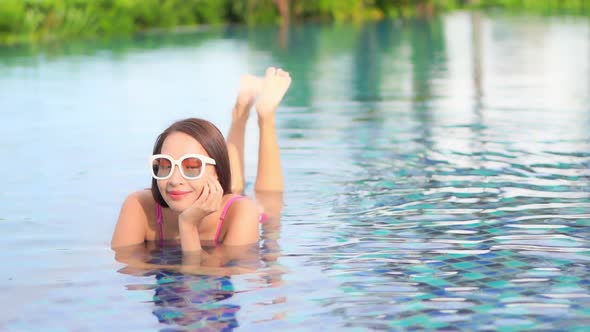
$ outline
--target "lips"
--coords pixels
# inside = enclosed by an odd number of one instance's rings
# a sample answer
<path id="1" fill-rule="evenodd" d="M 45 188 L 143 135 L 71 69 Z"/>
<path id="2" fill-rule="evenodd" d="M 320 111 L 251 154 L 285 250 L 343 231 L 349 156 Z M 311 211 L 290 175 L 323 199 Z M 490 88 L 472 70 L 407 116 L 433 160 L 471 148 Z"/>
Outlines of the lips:
<path id="1" fill-rule="evenodd" d="M 168 194 L 171 199 L 177 201 L 182 199 L 191 192 L 189 191 L 168 191 Z"/>

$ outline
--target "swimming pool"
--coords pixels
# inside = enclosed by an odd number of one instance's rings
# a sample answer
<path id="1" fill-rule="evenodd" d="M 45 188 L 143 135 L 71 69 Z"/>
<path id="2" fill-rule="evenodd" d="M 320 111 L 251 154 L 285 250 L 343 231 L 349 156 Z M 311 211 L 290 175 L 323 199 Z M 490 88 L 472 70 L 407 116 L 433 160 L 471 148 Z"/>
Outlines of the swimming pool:
<path id="1" fill-rule="evenodd" d="M 0 107 L 3 117 L 0 146 L 10 162 L 1 163 L 4 187 L 0 192 L 0 228 L 3 240 L 0 328 L 7 331 L 236 329 L 243 330 L 493 330 L 552 330 L 583 331 L 590 323 L 590 27 L 586 19 L 456 13 L 428 21 L 383 22 L 354 26 L 301 25 L 282 31 L 270 28 L 214 29 L 203 32 L 140 37 L 133 40 L 80 42 L 41 48 L 0 49 Z M 130 191 L 149 186 L 149 174 L 145 166 L 155 136 L 173 120 L 190 116 L 208 117 L 226 132 L 240 73 L 260 72 L 271 63 L 291 70 L 293 84 L 278 120 L 287 188 L 281 228 L 265 230 L 255 272 L 231 276 L 204 276 L 165 270 L 131 269 L 116 261 L 108 246 L 122 200 Z M 252 182 L 256 170 L 256 122 L 251 120 L 247 135 L 247 179 Z M 149 252 L 148 260 L 173 264 L 180 262 L 177 248 Z"/>

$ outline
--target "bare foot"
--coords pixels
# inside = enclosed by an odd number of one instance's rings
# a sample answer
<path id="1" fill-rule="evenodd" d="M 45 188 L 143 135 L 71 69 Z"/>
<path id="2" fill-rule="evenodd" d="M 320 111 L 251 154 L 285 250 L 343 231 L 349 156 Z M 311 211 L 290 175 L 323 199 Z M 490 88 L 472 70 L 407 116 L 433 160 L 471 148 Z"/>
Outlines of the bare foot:
<path id="1" fill-rule="evenodd" d="M 234 118 L 241 120 L 246 120 L 249 116 L 250 109 L 253 105 L 256 98 L 260 93 L 262 89 L 263 83 L 262 78 L 252 75 L 247 74 L 241 77 L 240 84 L 238 95 L 235 107 L 233 112 Z"/>
<path id="2" fill-rule="evenodd" d="M 277 108 L 283 98 L 291 83 L 291 78 L 289 73 L 279 68 L 270 67 L 266 70 L 266 74 L 263 82 L 262 91 L 256 103 L 256 108 L 260 119 L 262 119 L 274 115 Z"/>

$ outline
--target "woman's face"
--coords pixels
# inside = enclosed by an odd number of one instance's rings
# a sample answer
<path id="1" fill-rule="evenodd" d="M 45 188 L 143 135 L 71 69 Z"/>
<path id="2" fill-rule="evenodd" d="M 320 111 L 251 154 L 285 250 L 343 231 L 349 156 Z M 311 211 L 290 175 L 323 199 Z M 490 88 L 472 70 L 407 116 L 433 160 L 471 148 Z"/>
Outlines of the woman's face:
<path id="1" fill-rule="evenodd" d="M 189 180 L 183 177 L 178 166 L 174 166 L 172 176 L 165 180 L 157 180 L 158 188 L 163 198 L 172 211 L 182 212 L 193 204 L 201 194 L 208 177 L 212 176 L 217 179 L 216 171 L 214 166 L 209 164 L 204 164 L 205 169 L 203 175 L 199 178 L 195 180 Z M 176 160 L 187 154 L 197 154 L 210 157 L 200 143 L 195 139 L 189 135 L 181 132 L 172 132 L 163 142 L 161 153 L 169 156 Z"/>

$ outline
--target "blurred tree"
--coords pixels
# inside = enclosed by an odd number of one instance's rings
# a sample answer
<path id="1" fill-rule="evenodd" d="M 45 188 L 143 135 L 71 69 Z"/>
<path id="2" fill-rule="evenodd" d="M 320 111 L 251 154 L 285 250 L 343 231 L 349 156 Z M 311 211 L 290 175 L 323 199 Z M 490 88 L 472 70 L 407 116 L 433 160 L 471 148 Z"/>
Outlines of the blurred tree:
<path id="1" fill-rule="evenodd" d="M 265 24 L 288 23 L 293 20 L 323 19 L 339 22 L 356 21 L 367 19 L 379 19 L 385 17 L 433 16 L 437 11 L 468 7 L 473 8 L 502 7 L 511 10 L 527 10 L 547 14 L 556 12 L 590 15 L 590 9 L 585 0 L 384 0 L 0 0 L 0 44 L 38 40 L 76 38 L 98 36 L 130 35 L 139 31 L 150 29 L 189 27 L 204 24 L 220 24 L 226 22 L 233 22 L 251 24 Z"/>

